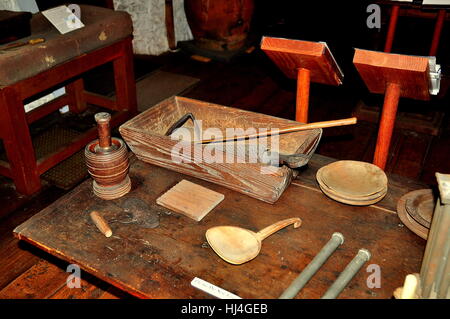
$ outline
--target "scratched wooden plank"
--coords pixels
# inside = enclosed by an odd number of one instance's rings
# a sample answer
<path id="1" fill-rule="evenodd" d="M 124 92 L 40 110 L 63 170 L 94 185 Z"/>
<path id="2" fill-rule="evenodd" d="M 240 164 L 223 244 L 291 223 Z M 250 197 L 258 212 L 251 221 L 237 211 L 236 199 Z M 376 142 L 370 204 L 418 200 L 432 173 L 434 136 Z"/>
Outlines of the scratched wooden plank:
<path id="1" fill-rule="evenodd" d="M 66 284 L 66 279 L 69 274 L 63 269 L 56 265 L 45 260 L 41 260 L 28 270 L 23 273 L 16 279 L 3 289 L 0 292 L 0 299 L 44 299 L 49 297 L 57 290 Z"/>

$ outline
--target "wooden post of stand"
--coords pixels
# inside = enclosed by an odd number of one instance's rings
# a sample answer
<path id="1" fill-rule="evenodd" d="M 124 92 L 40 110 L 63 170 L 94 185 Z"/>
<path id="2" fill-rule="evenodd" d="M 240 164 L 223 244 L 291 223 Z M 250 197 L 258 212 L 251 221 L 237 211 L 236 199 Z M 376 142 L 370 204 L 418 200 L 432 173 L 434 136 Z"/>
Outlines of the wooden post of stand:
<path id="1" fill-rule="evenodd" d="M 386 165 L 389 153 L 389 149 L 392 135 L 395 124 L 395 120 L 399 102 L 400 96 L 400 85 L 393 83 L 388 83 L 385 96 L 380 123 L 373 163 L 379 167 L 384 170 Z"/>
<path id="2" fill-rule="evenodd" d="M 322 42 L 316 42 L 278 38 L 267 37 L 263 37 L 261 44 L 261 48 L 267 55 L 288 78 L 297 80 L 296 111 L 295 120 L 302 123 L 308 123 L 309 99 L 310 83 L 313 82 L 336 86 L 342 84 L 343 75 L 339 67 L 333 57 L 326 43 Z"/>
<path id="3" fill-rule="evenodd" d="M 434 30 L 429 56 L 436 56 L 439 44 L 441 33 L 445 19 L 446 15 L 446 10 L 441 8 L 438 12 L 438 14 Z"/>
<path id="4" fill-rule="evenodd" d="M 295 121 L 303 123 L 308 123 L 309 96 L 310 86 L 310 70 L 303 68 L 299 68 L 298 73 L 297 85 L 296 108 L 296 116 Z"/>
<path id="5" fill-rule="evenodd" d="M 384 52 L 391 52 L 397 24 L 399 14 L 400 6 L 398 5 L 393 5 L 391 11 L 390 19 L 388 29 L 385 45 L 384 50 Z"/>
<path id="6" fill-rule="evenodd" d="M 379 128 L 373 163 L 384 170 L 387 163 L 390 144 L 394 127 L 397 110 L 400 97 L 403 97 L 420 100 L 430 100 L 429 85 L 429 70 L 428 65 L 429 61 L 428 57 L 412 56 L 356 49 L 353 62 L 367 87 L 371 93 L 384 94 L 385 96 Z"/>

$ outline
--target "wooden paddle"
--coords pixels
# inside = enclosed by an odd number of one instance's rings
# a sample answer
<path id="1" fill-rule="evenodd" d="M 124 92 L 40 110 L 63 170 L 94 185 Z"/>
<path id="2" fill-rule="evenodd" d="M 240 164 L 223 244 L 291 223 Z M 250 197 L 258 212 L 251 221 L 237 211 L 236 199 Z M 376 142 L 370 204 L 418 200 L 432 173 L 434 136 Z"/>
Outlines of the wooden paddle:
<path id="1" fill-rule="evenodd" d="M 259 254 L 261 247 L 261 241 L 281 229 L 289 225 L 294 224 L 294 228 L 299 228 L 302 222 L 300 218 L 296 217 L 283 220 L 278 222 L 263 229 L 256 233 L 246 229 L 234 226 L 219 226 L 208 229 L 206 233 L 207 240 L 212 249 L 224 260 L 232 264 L 241 264 L 251 260 Z"/>
<path id="2" fill-rule="evenodd" d="M 272 131 L 268 131 L 251 134 L 241 136 L 227 137 L 219 139 L 214 138 L 210 139 L 206 139 L 195 142 L 200 144 L 204 144 L 212 142 L 223 142 L 244 139 L 248 139 L 258 137 L 263 137 L 280 134 L 289 133 L 312 129 L 333 127 L 337 126 L 350 125 L 357 124 L 357 120 L 356 116 L 351 118 L 344 119 L 309 123 L 291 127 Z"/>

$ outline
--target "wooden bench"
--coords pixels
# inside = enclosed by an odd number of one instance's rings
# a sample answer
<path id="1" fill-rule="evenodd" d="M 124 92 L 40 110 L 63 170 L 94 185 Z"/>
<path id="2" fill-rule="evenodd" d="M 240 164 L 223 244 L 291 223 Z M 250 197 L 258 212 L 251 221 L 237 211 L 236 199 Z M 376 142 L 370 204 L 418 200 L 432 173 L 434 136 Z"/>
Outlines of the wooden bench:
<path id="1" fill-rule="evenodd" d="M 87 103 L 100 106 L 115 111 L 111 123 L 112 127 L 122 123 L 137 113 L 136 92 L 132 57 L 132 22 L 130 16 L 126 13 L 98 7 L 81 5 L 81 19 L 86 26 L 63 35 L 58 32 L 42 14 L 35 14 L 31 21 L 32 36 L 19 40 L 24 41 L 37 38 L 45 38 L 45 43 L 24 46 L 14 49 L 3 51 L 0 45 L 0 137 L 3 141 L 9 162 L 0 161 L 0 174 L 13 179 L 18 192 L 28 195 L 35 193 L 41 188 L 40 176 L 49 169 L 75 153 L 96 137 L 96 128 L 94 127 L 66 145 L 43 158 L 36 157 L 28 125 L 68 104 L 72 112 L 79 113 L 86 109 Z M 113 63 L 116 94 L 115 100 L 85 91 L 82 76 L 87 71 L 110 62 Z M 31 111 L 26 113 L 24 109 L 24 101 L 50 89 L 66 86 L 66 94 Z"/>

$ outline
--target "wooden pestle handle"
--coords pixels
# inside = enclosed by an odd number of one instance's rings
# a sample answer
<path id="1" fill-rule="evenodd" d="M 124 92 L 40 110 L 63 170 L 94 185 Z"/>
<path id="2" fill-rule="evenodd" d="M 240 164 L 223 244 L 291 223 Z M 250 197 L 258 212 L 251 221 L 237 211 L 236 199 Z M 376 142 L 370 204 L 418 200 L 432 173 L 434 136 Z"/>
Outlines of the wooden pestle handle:
<path id="1" fill-rule="evenodd" d="M 101 112 L 96 114 L 95 115 L 95 119 L 97 123 L 98 134 L 99 140 L 99 147 L 107 149 L 107 148 L 111 147 L 112 143 L 111 138 L 111 133 L 110 124 L 111 116 L 109 113 L 105 112 Z"/>
<path id="2" fill-rule="evenodd" d="M 92 211 L 90 214 L 91 219 L 100 231 L 101 233 L 105 235 L 105 237 L 109 237 L 112 235 L 112 231 L 111 229 L 103 217 L 96 211 Z"/>
<path id="3" fill-rule="evenodd" d="M 213 142 L 223 142 L 241 139 L 260 137 L 275 135 L 279 134 L 296 132 L 304 130 L 333 127 L 347 125 L 352 125 L 357 123 L 357 117 L 353 117 L 351 118 L 343 119 L 327 121 L 317 122 L 304 124 L 274 131 L 261 132 L 253 134 L 246 135 L 234 137 L 219 139 L 207 139 L 196 142 L 203 144 Z"/>
<path id="4" fill-rule="evenodd" d="M 301 226 L 302 221 L 300 218 L 296 217 L 295 218 L 291 218 L 283 220 L 266 227 L 258 232 L 256 234 L 259 240 L 263 240 L 274 233 L 283 228 L 292 224 L 294 224 L 294 228 L 297 228 Z"/>

